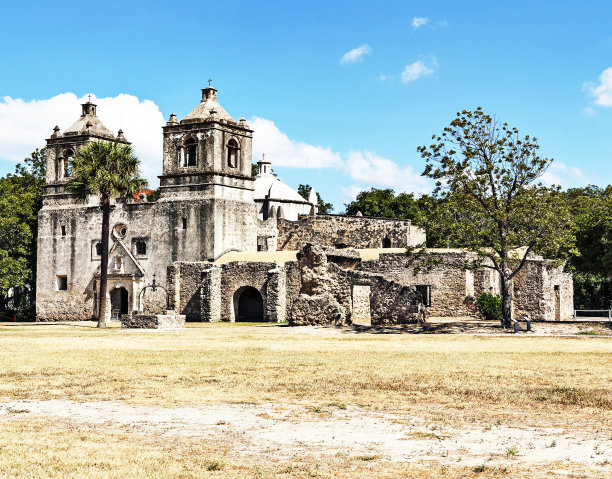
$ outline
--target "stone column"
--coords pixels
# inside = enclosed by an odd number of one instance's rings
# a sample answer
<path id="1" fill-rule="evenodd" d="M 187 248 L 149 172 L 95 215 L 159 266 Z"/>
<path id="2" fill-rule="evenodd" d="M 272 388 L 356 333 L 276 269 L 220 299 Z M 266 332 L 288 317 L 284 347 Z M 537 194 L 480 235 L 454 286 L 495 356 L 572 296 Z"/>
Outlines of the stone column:
<path id="1" fill-rule="evenodd" d="M 266 315 L 269 321 L 279 323 L 286 321 L 286 275 L 285 271 L 282 267 L 278 266 L 268 272 L 267 290 Z"/>
<path id="2" fill-rule="evenodd" d="M 214 265 L 208 269 L 202 271 L 201 276 L 200 297 L 201 319 L 204 322 L 217 322 L 221 320 L 221 270 L 218 266 Z"/>

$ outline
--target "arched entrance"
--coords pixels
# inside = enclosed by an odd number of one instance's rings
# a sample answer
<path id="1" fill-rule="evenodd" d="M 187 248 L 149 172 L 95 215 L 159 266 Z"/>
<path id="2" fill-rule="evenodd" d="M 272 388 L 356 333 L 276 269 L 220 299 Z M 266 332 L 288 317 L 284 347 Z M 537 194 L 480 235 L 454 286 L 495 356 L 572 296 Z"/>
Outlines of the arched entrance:
<path id="1" fill-rule="evenodd" d="M 236 291 L 233 300 L 234 305 L 235 321 L 256 322 L 260 322 L 264 320 L 264 314 L 263 299 L 261 294 L 255 287 L 243 287 Z"/>
<path id="2" fill-rule="evenodd" d="M 128 292 L 125 288 L 121 287 L 113 289 L 110 293 L 111 311 L 111 317 L 116 317 L 121 314 L 128 314 Z"/>

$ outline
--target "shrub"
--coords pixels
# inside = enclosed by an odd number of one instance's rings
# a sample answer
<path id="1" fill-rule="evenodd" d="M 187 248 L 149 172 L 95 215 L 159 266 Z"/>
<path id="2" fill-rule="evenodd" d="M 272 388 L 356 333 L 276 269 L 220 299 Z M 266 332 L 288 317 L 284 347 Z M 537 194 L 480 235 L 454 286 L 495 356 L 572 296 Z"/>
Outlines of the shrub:
<path id="1" fill-rule="evenodd" d="M 483 293 L 477 298 L 476 303 L 484 316 L 486 320 L 500 320 L 502 317 L 502 301 L 501 297 L 487 293 Z"/>

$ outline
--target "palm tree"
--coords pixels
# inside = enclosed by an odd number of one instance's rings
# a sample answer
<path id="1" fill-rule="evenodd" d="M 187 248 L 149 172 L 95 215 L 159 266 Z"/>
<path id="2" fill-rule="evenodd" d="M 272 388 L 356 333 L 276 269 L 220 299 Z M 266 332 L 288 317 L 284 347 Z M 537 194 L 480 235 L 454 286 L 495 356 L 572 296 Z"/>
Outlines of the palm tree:
<path id="1" fill-rule="evenodd" d="M 98 301 L 98 328 L 106 327 L 105 317 L 106 313 L 107 272 L 108 265 L 111 200 L 118 197 L 127 197 L 141 190 L 147 186 L 147 181 L 139 177 L 139 161 L 130 145 L 109 141 L 93 141 L 82 147 L 71 161 L 71 169 L 70 178 L 66 185 L 68 190 L 75 194 L 78 200 L 85 202 L 90 195 L 99 195 L 102 212 L 102 241 L 100 280 L 100 287 Z"/>

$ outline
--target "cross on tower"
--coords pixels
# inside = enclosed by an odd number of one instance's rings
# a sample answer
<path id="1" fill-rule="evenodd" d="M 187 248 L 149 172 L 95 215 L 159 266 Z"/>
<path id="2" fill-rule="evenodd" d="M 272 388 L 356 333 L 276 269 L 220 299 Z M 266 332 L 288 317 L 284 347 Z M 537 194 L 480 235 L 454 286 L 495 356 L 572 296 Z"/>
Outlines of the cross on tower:
<path id="1" fill-rule="evenodd" d="M 211 86 L 212 79 L 209 79 L 208 82 L 208 86 Z"/>
<path id="2" fill-rule="evenodd" d="M 265 153 L 262 153 L 262 161 L 266 160 L 265 159 Z"/>
<path id="3" fill-rule="evenodd" d="M 88 97 L 88 102 L 91 103 L 91 94 L 89 94 Z"/>

